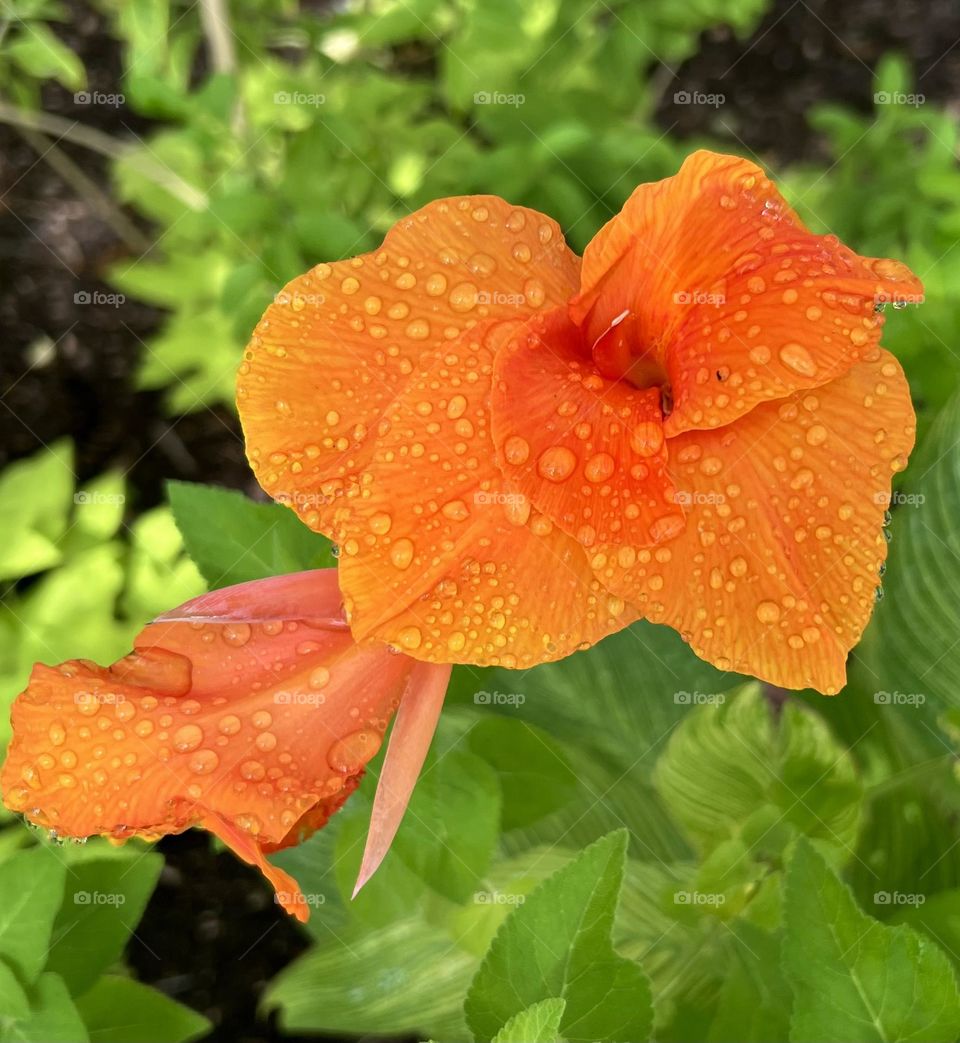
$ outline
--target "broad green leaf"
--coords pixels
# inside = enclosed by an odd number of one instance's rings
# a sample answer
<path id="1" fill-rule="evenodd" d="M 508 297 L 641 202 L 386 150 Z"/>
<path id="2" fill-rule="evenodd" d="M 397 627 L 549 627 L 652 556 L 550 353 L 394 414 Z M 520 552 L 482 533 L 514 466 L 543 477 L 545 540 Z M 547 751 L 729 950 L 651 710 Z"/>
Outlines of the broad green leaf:
<path id="1" fill-rule="evenodd" d="M 593 844 L 527 896 L 523 904 L 517 905 L 499 930 L 472 983 L 465 1002 L 466 1019 L 477 1041 L 491 1041 L 504 1023 L 524 1009 L 544 999 L 563 998 L 566 1004 L 561 1026 L 562 1038 L 572 1041 L 603 1039 L 612 1043 L 647 1040 L 653 1019 L 649 983 L 640 966 L 616 954 L 610 940 L 623 876 L 627 837 L 626 830 L 612 833 Z"/>
<path id="2" fill-rule="evenodd" d="M 280 1027 L 287 1032 L 321 1032 L 331 1034 L 403 1036 L 418 1033 L 451 1043 L 469 1039 L 461 1014 L 462 999 L 477 961 L 461 949 L 447 933 L 426 923 L 421 916 L 397 920 L 382 929 L 372 930 L 363 925 L 341 932 L 327 944 L 320 943 L 285 969 L 268 986 L 261 1004 L 266 1012 L 277 1008 Z"/>
<path id="3" fill-rule="evenodd" d="M 559 1040 L 559 1030 L 566 1003 L 562 998 L 551 998 L 534 1004 L 512 1017 L 493 1038 L 492 1043 L 555 1043 Z"/>
<path id="4" fill-rule="evenodd" d="M 304 526 L 291 510 L 278 504 L 257 503 L 236 492 L 216 487 L 171 481 L 168 485 L 170 503 L 188 553 L 212 588 L 308 569 L 327 567 L 334 563 L 328 540 Z"/>
<path id="5" fill-rule="evenodd" d="M 955 1038 L 960 1021 L 960 995 L 952 966 L 946 954 L 922 934 L 906 926 L 885 926 L 861 912 L 848 888 L 837 877 L 807 840 L 798 840 L 786 874 L 783 956 L 785 972 L 795 996 L 790 1043 L 820 1043 L 824 1040 L 855 1040 L 859 1043 L 941 1043 Z"/>
<path id="6" fill-rule="evenodd" d="M 13 1019 L 26 1018 L 30 1012 L 30 1004 L 27 994 L 19 982 L 16 975 L 7 963 L 0 959 L 0 1013 L 0 1027 L 3 1023 L 3 1016 Z"/>
<path id="7" fill-rule="evenodd" d="M 103 977 L 77 1001 L 77 1008 L 88 1030 L 90 1043 L 188 1043 L 205 1035 L 213 1028 L 207 1019 L 189 1008 L 172 1000 L 159 991 L 127 978 L 108 975 Z"/>
<path id="8" fill-rule="evenodd" d="M 23 71 L 39 79 L 53 78 L 70 90 L 77 91 L 84 85 L 86 78 L 84 67 L 78 56 L 45 25 L 39 22 L 22 23 L 22 30 L 14 41 L 7 45 L 5 49 L 9 58 Z"/>
<path id="9" fill-rule="evenodd" d="M 113 850 L 99 845 L 80 849 L 80 853 L 70 858 L 64 891 L 64 900 L 54 925 L 54 938 L 46 968 L 59 974 L 75 994 L 79 995 L 91 987 L 99 976 L 120 958 L 127 939 L 138 923 L 162 869 L 163 861 L 161 855 L 133 847 Z"/>
<path id="10" fill-rule="evenodd" d="M 63 896 L 66 871 L 63 856 L 53 848 L 38 846 L 17 854 L 0 865 L 0 895 L 4 896 L 0 908 L 0 956 L 9 962 L 28 983 L 34 981 L 45 965 L 51 944 L 51 932 Z"/>
<path id="11" fill-rule="evenodd" d="M 656 784 L 662 798 L 705 853 L 727 839 L 740 838 L 760 855 L 766 852 L 778 857 L 786 842 L 798 832 L 816 837 L 848 850 L 855 840 L 862 789 L 851 755 L 836 742 L 823 720 L 804 705 L 791 701 L 783 705 L 778 720 L 756 684 L 720 700 L 696 707 L 674 733 L 656 768 Z"/>
<path id="12" fill-rule="evenodd" d="M 411 870 L 437 892 L 454 902 L 464 902 L 476 891 L 489 866 L 499 831 L 500 789 L 496 774 L 484 760 L 464 750 L 433 753 L 426 762 L 412 796 L 394 844 L 397 854 Z"/>
<path id="13" fill-rule="evenodd" d="M 89 1037 L 85 1026 L 65 984 L 56 974 L 43 973 L 31 991 L 29 1012 L 25 1017 L 6 1020 L 0 1014 L 0 1043 L 85 1043 L 89 1043 Z"/>
<path id="14" fill-rule="evenodd" d="M 892 713 L 915 713 L 927 702 L 934 701 L 938 707 L 960 708 L 960 643 L 956 639 L 956 622 L 960 615 L 960 530 L 956 524 L 960 501 L 960 395 L 955 395 L 946 405 L 928 435 L 921 452 L 911 461 L 893 509 L 892 540 L 884 583 L 885 597 L 877 609 L 875 622 L 868 635 L 870 662 L 876 677 L 877 695 Z"/>
<path id="15" fill-rule="evenodd" d="M 473 724 L 468 734 L 469 748 L 477 755 L 483 758 L 496 770 L 503 795 L 501 819 L 504 831 L 529 826 L 560 807 L 573 797 L 577 787 L 577 780 L 561 748 L 547 733 L 525 721 L 491 716 Z"/>

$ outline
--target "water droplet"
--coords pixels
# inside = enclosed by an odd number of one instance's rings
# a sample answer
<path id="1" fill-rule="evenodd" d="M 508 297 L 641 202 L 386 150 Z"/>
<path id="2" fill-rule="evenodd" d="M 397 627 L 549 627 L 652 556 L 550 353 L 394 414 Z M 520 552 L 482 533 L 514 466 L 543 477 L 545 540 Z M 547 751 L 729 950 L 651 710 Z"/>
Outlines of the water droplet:
<path id="1" fill-rule="evenodd" d="M 179 752 L 188 752 L 197 748 L 200 744 L 203 738 L 203 733 L 200 727 L 194 724 L 189 724 L 181 727 L 174 733 L 173 740 L 174 748 Z"/>
<path id="2" fill-rule="evenodd" d="M 762 601 L 757 605 L 756 612 L 757 617 L 760 622 L 771 624 L 776 622 L 780 617 L 780 609 L 778 605 L 771 601 Z"/>
<path id="3" fill-rule="evenodd" d="M 568 448 L 564 446 L 554 446 L 548 448 L 541 453 L 537 462 L 537 470 L 541 477 L 553 482 L 561 482 L 570 477 L 576 467 L 577 459 L 574 453 Z"/>
<path id="4" fill-rule="evenodd" d="M 239 717 L 235 715 L 231 714 L 221 718 L 218 724 L 218 729 L 222 735 L 233 735 L 240 731 L 242 725 Z"/>
<path id="5" fill-rule="evenodd" d="M 328 764 L 335 770 L 345 774 L 353 774 L 360 770 L 377 752 L 383 739 L 377 732 L 370 730 L 361 730 L 349 734 L 333 743 L 327 755 Z"/>
<path id="6" fill-rule="evenodd" d="M 615 468 L 615 460 L 607 453 L 597 453 L 587 461 L 584 472 L 588 480 L 595 483 L 604 482 L 613 475 Z"/>
<path id="7" fill-rule="evenodd" d="M 812 357 L 807 349 L 798 343 L 787 343 L 779 350 L 779 358 L 784 365 L 801 375 L 810 377 L 816 374 L 817 368 Z"/>
<path id="8" fill-rule="evenodd" d="M 517 466 L 522 465 L 528 458 L 530 450 L 528 442 L 521 437 L 516 435 L 508 438 L 504 445 L 504 455 L 508 463 Z"/>
<path id="9" fill-rule="evenodd" d="M 252 633 L 252 629 L 250 625 L 246 623 L 231 623 L 224 626 L 221 633 L 223 641 L 227 644 L 233 647 L 240 647 L 246 644 L 250 640 Z"/>
<path id="10" fill-rule="evenodd" d="M 188 764 L 190 770 L 195 774 L 202 775 L 209 774 L 215 770 L 219 763 L 219 757 L 213 750 L 207 749 L 202 749 L 193 754 L 190 758 Z"/>
<path id="11" fill-rule="evenodd" d="M 406 538 L 402 538 L 397 540 L 391 545 L 389 555 L 394 566 L 400 569 L 406 569 L 411 564 L 414 554 L 414 546 L 411 540 Z"/>

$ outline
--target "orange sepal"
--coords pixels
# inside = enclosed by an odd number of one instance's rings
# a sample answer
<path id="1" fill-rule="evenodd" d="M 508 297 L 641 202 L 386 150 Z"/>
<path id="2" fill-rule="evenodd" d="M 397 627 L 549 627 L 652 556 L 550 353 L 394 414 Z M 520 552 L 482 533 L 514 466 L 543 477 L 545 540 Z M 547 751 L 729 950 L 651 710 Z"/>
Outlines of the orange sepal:
<path id="1" fill-rule="evenodd" d="M 604 585 L 637 605 L 647 618 L 676 628 L 697 654 L 723 670 L 736 670 L 789 689 L 813 688 L 831 695 L 844 686 L 846 655 L 859 639 L 871 613 L 888 545 L 882 531 L 892 475 L 904 467 L 914 441 L 915 421 L 907 383 L 898 362 L 881 350 L 830 385 L 759 407 L 722 431 L 694 431 L 668 440 L 671 469 L 680 500 L 688 505 L 687 528 L 674 542 L 651 550 L 615 546 L 599 549 L 592 563 Z"/>
<path id="2" fill-rule="evenodd" d="M 156 837 L 198 825 L 218 835 L 241 857 L 259 866 L 277 887 L 280 902 L 303 920 L 308 908 L 291 878 L 266 863 L 264 853 L 296 842 L 322 825 L 355 787 L 420 665 L 381 646 L 358 647 L 337 612 L 340 600 L 333 569 L 241 585 L 200 598 L 176 610 L 182 621 L 151 623 L 136 637 L 135 652 L 107 668 L 77 659 L 53 668 L 39 664 L 12 709 L 13 737 L 2 775 L 5 804 L 62 836 Z M 304 596 L 299 618 L 261 620 L 283 603 L 290 607 L 290 588 Z M 202 622 L 213 604 L 232 605 L 237 618 L 229 622 Z M 250 622 L 239 619 L 244 602 Z"/>
<path id="3" fill-rule="evenodd" d="M 580 331 L 569 319 L 564 307 L 524 324 L 496 354 L 491 402 L 492 431 L 497 450 L 497 461 L 508 482 L 569 535 L 586 547 L 607 542 L 644 546 L 674 537 L 684 527 L 683 511 L 673 501 L 673 487 L 666 469 L 667 459 L 659 388 L 637 389 L 627 383 L 603 378 L 582 351 Z"/>
<path id="4" fill-rule="evenodd" d="M 675 176 L 637 188 L 625 205 L 588 246 L 583 260 L 581 292 L 570 304 L 571 317 L 583 327 L 588 343 L 596 342 L 615 318 L 628 311 L 633 356 L 650 361 L 668 374 L 674 409 L 664 424 L 668 435 L 729 424 L 758 404 L 831 381 L 868 356 L 879 342 L 884 315 L 874 313 L 878 302 L 922 300 L 922 284 L 903 264 L 891 260 L 860 257 L 833 237 L 810 234 L 761 169 L 747 160 L 701 151 L 690 156 Z"/>

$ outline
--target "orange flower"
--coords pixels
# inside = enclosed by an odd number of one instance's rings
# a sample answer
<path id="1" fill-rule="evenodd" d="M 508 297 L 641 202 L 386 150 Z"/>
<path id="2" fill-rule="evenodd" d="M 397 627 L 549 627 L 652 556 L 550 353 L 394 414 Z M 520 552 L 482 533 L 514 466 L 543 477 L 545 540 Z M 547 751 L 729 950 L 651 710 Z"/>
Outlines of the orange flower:
<path id="1" fill-rule="evenodd" d="M 859 257 L 832 237 L 808 233 L 758 166 L 737 158 L 698 152 L 670 179 L 641 187 L 588 246 L 582 266 L 551 219 L 491 196 L 440 200 L 398 223 L 375 253 L 318 267 L 291 282 L 262 317 L 240 368 L 238 399 L 251 464 L 264 488 L 341 546 L 340 580 L 354 635 L 389 642 L 421 660 L 525 667 L 568 654 L 643 616 L 675 627 L 703 659 L 786 686 L 836 692 L 845 680 L 845 658 L 869 618 L 886 548 L 882 527 L 891 478 L 913 448 L 914 420 L 907 384 L 897 361 L 877 346 L 883 321 L 877 301 L 919 299 L 921 284 L 901 263 Z"/>
<path id="2" fill-rule="evenodd" d="M 217 836 L 241 858 L 259 867 L 276 889 L 278 902 L 303 921 L 309 908 L 294 879 L 267 861 L 265 854 L 299 842 L 324 825 L 358 784 L 399 704 L 380 781 L 358 887 L 372 874 L 393 839 L 432 736 L 451 669 L 392 654 L 384 645 L 357 646 L 342 618 L 335 570 L 321 570 L 242 584 L 196 598 L 146 627 L 137 637 L 134 652 L 106 669 L 84 660 L 34 668 L 27 690 L 13 703 L 13 738 L 1 777 L 6 805 L 62 837 L 103 834 L 120 841 L 135 836 L 152 839 L 199 825 Z"/>

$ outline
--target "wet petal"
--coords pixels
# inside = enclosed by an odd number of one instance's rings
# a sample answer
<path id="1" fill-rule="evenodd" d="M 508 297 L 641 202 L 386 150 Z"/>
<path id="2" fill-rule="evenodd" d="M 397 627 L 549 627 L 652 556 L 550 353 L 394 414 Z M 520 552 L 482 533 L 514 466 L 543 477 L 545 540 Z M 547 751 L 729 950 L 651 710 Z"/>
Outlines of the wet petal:
<path id="1" fill-rule="evenodd" d="M 922 299 L 922 285 L 905 266 L 892 260 L 861 258 L 832 236 L 816 236 L 807 231 L 760 168 L 744 159 L 699 151 L 688 158 L 676 176 L 637 188 L 621 212 L 603 229 L 585 251 L 581 294 L 570 307 L 591 343 L 626 309 L 631 352 L 659 364 L 668 373 L 674 407 L 665 424 L 668 435 L 729 424 L 759 403 L 830 382 L 868 355 L 879 341 L 884 316 L 874 313 L 877 301 Z"/>
<path id="2" fill-rule="evenodd" d="M 494 196 L 443 198 L 394 225 L 379 250 L 350 260 L 320 265 L 289 283 L 266 311 L 248 346 L 238 379 L 238 406 L 246 437 L 248 457 L 262 487 L 275 498 L 292 506 L 309 526 L 331 535 L 341 496 L 357 489 L 358 475 L 371 459 L 386 412 L 404 388 L 462 332 L 485 318 L 516 318 L 566 300 L 576 289 L 580 260 L 567 248 L 557 223 L 534 211 L 513 206 Z"/>
<path id="3" fill-rule="evenodd" d="M 371 638 L 387 642 L 418 659 L 525 667 L 584 648 L 636 618 L 618 598 L 608 597 L 592 574 L 582 547 L 538 511 L 498 470 L 490 428 L 490 394 L 494 353 L 513 324 L 486 322 L 449 345 L 435 365 L 419 374 L 389 408 L 369 466 L 361 473 L 358 494 L 350 495 L 339 518 L 340 580 L 353 631 L 359 640 Z"/>
<path id="4" fill-rule="evenodd" d="M 420 663 L 411 674 L 409 689 L 402 699 L 391 733 L 375 797 L 362 861 L 353 894 L 354 898 L 376 871 L 387 853 L 399 827 L 432 740 L 443 703 L 452 667 Z"/>
<path id="5" fill-rule="evenodd" d="M 898 362 L 886 352 L 877 352 L 873 360 L 858 363 L 843 378 L 815 391 L 796 393 L 783 402 L 765 404 L 722 431 L 688 433 L 669 441 L 670 463 L 679 496 L 688 508 L 687 530 L 668 545 L 652 549 L 605 547 L 593 557 L 598 576 L 614 592 L 638 605 L 649 619 L 675 627 L 698 654 L 723 670 L 737 670 L 788 688 L 812 687 L 831 694 L 844 685 L 846 654 L 858 640 L 871 614 L 887 545 L 882 529 L 892 475 L 904 467 L 914 439 L 914 419 L 908 386 Z"/>
<path id="6" fill-rule="evenodd" d="M 667 459 L 659 389 L 638 390 L 627 383 L 604 379 L 580 352 L 580 333 L 562 307 L 525 325 L 496 355 L 491 403 L 493 437 L 497 448 L 497 461 L 508 481 L 565 532 L 587 547 L 606 542 L 649 545 L 672 537 L 684 527 L 683 512 L 673 501 L 673 487 L 666 470 Z"/>
<path id="7" fill-rule="evenodd" d="M 370 758 L 377 752 L 388 723 L 418 664 L 381 646 L 358 648 L 345 628 L 301 619 L 258 622 L 157 622 L 138 634 L 134 652 L 106 669 L 80 659 L 54 667 L 36 665 L 26 691 L 13 703 L 12 718 L 14 736 L 3 771 L 4 802 L 34 822 L 68 836 L 154 837 L 196 826 L 206 827 L 230 843 L 242 857 L 263 867 L 263 853 L 295 841 L 323 824 L 355 786 Z M 313 576 L 316 598 L 308 600 L 306 610 L 328 607 L 333 594 L 328 575 Z M 262 591 L 265 603 L 281 601 L 268 580 L 244 585 Z M 235 590 L 212 594 L 209 598 L 241 605 Z M 288 906 L 299 914 L 305 911 L 294 896 Z M 270 880 L 290 882 L 274 870 Z M 281 577 L 276 590 L 291 590 Z"/>

